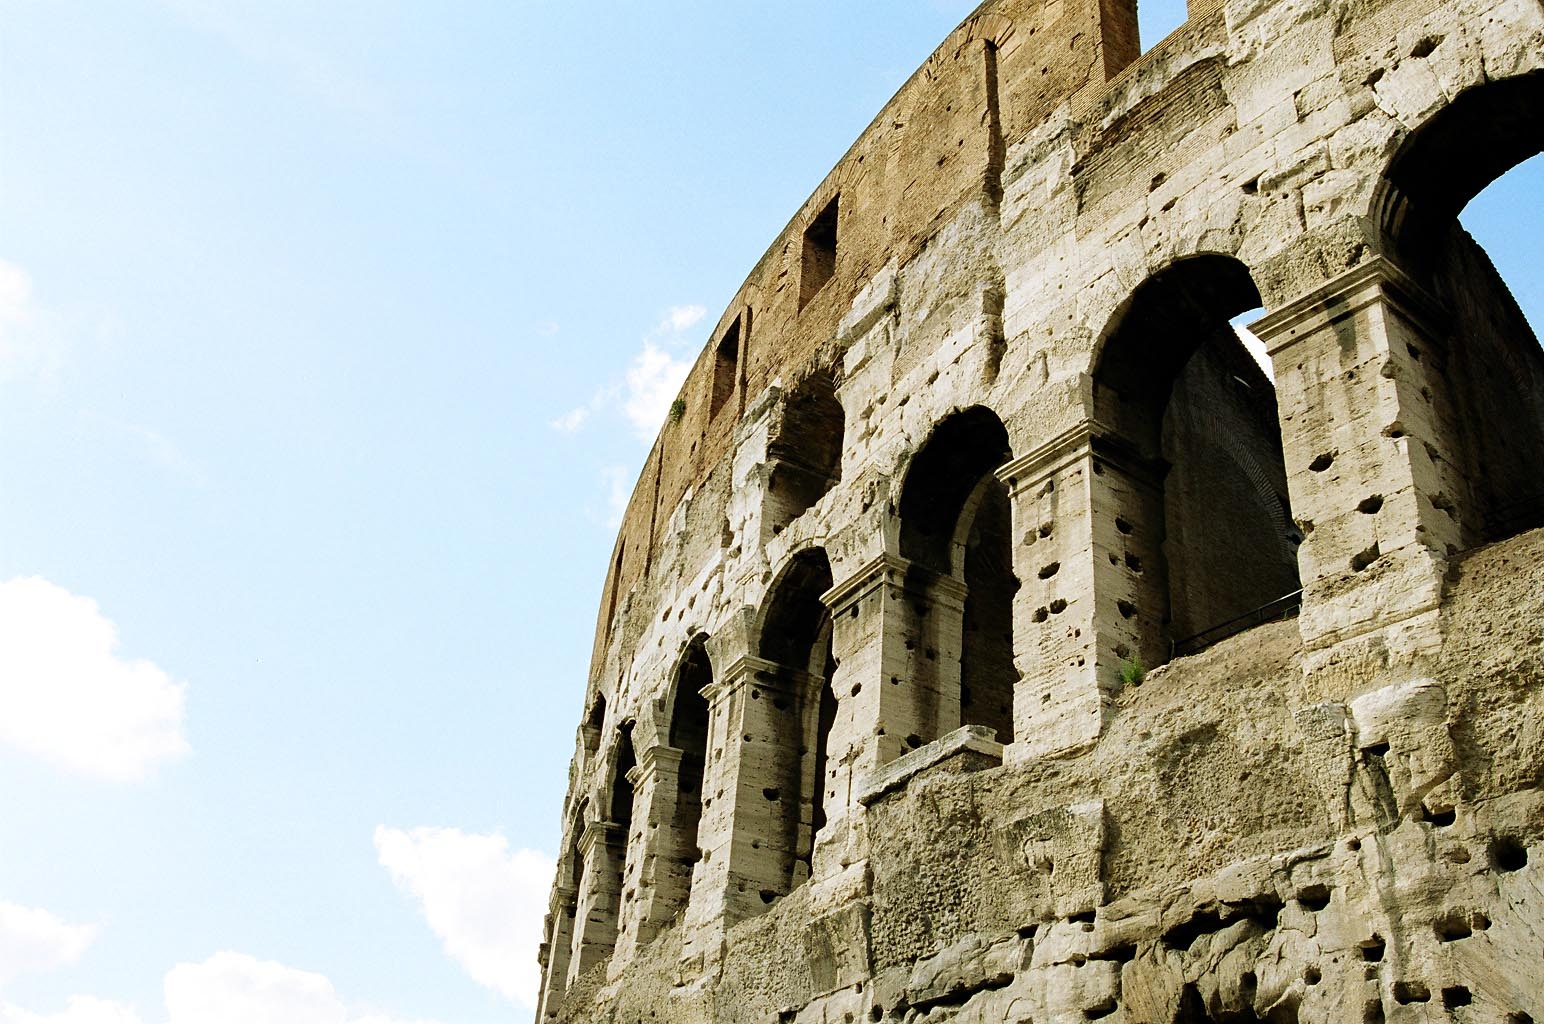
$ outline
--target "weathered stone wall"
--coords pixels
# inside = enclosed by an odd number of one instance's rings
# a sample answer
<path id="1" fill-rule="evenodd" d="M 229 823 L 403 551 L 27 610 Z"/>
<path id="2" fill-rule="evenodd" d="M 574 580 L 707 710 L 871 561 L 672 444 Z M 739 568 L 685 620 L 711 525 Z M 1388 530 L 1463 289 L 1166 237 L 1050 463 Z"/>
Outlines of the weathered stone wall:
<path id="1" fill-rule="evenodd" d="M 607 578 L 563 818 L 564 840 L 545 941 L 542 1020 L 1529 1020 L 1544 1014 L 1526 957 L 1537 958 L 1543 760 L 1539 534 L 1508 540 L 1544 518 L 1544 353 L 1493 269 L 1453 219 L 1483 185 L 1544 146 L 1544 11 L 1535 0 L 1236 0 L 1192 5 L 1190 23 L 1138 58 L 1133 7 L 1118 0 L 995 0 L 965 21 L 876 118 L 762 258 L 716 327 L 639 476 Z M 1262 305 L 1275 391 L 1234 345 L 1227 322 Z"/>

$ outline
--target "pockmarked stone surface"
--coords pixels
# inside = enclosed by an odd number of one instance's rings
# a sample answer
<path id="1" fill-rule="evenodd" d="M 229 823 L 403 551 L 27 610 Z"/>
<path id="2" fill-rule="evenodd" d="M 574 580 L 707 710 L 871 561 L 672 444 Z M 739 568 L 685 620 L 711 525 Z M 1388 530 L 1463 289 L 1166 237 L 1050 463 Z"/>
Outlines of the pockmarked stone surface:
<path id="1" fill-rule="evenodd" d="M 1289 1022 L 1544 1022 L 1544 352 L 1502 279 L 1456 217 L 1481 188 L 1544 147 L 1544 6 L 1530 0 L 1197 0 L 1184 27 L 1141 54 L 1131 0 L 989 0 L 953 32 L 882 111 L 768 249 L 717 324 L 640 473 L 606 578 L 563 816 L 563 846 L 544 934 L 539 1022 Z"/>

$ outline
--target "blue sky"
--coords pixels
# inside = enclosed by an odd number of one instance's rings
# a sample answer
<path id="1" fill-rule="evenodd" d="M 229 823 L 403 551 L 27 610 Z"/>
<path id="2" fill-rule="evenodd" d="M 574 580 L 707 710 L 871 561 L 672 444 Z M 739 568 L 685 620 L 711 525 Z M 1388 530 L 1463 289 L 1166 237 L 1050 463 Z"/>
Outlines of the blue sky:
<path id="1" fill-rule="evenodd" d="M 754 259 L 881 105 L 973 4 L 932 0 L 747 5 L 611 5 L 160 0 L 0 0 L 0 672 L 0 861 L 0 1024 L 187 1024 L 209 1020 L 349 1024 L 504 1021 L 528 1017 L 533 953 L 614 520 L 679 375 Z M 1465 216 L 1538 324 L 1537 217 L 1527 221 L 1544 181 L 1537 159 L 1488 192 Z M 1151 38 L 1178 18 L 1157 6 L 1143 14 Z"/>

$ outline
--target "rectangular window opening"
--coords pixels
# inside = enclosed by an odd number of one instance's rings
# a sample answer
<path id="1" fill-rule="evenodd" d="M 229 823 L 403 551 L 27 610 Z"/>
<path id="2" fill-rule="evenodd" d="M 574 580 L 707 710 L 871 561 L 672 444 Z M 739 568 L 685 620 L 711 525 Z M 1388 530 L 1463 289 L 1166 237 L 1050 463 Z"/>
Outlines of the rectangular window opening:
<path id="1" fill-rule="evenodd" d="M 710 418 L 714 417 L 726 403 L 735 390 L 738 373 L 740 338 L 740 317 L 736 318 L 718 344 L 715 355 L 710 406 Z"/>
<path id="2" fill-rule="evenodd" d="M 839 195 L 833 197 L 823 210 L 813 219 L 805 230 L 803 237 L 799 306 L 801 311 L 834 274 L 838 240 Z"/>

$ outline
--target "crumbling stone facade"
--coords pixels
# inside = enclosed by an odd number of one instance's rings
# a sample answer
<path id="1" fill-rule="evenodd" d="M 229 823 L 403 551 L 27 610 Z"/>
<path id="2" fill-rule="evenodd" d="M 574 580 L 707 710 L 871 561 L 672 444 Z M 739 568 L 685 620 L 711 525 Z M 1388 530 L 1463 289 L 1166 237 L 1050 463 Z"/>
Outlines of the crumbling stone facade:
<path id="1" fill-rule="evenodd" d="M 1484 185 L 1544 147 L 1544 9 L 1537 0 L 1197 0 L 1184 27 L 1143 55 L 1128 0 L 989 0 L 959 27 L 881 112 L 765 254 L 717 325 L 642 470 L 605 582 L 542 957 L 541 1021 L 1536 1021 L 1544 1012 L 1544 536 L 1544 351 L 1498 275 L 1455 218 Z M 1274 382 L 1244 352 L 1230 323 L 1245 315 L 1269 350 Z"/>

